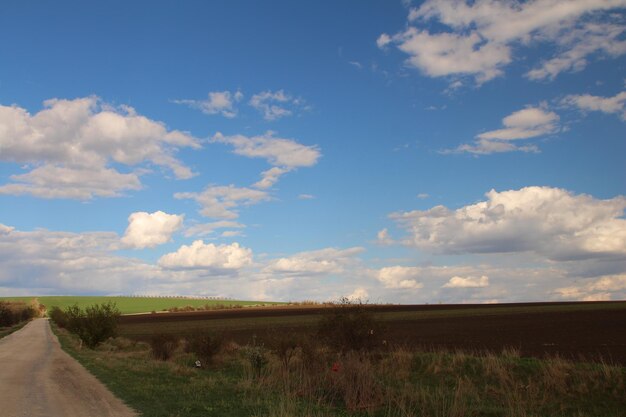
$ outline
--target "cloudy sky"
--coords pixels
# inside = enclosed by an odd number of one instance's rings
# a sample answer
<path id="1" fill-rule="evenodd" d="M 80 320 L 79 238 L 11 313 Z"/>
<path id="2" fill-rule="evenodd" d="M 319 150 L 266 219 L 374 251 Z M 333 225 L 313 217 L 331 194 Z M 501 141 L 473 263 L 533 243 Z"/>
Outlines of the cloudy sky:
<path id="1" fill-rule="evenodd" d="M 153 294 L 218 295 L 244 299 L 291 300 L 328 300 L 344 295 L 379 302 L 426 303 L 625 299 L 626 291 L 626 0 L 442 1 L 379 0 L 367 1 L 89 2 L 53 2 L 15 1 L 3 4 L 0 25 L 0 295 L 45 294 Z"/>

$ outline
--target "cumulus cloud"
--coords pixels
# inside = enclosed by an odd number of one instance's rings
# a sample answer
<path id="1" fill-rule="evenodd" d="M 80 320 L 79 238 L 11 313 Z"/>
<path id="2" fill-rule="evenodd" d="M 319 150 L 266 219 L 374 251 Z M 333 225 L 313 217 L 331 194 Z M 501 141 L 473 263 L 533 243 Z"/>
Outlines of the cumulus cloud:
<path id="1" fill-rule="evenodd" d="M 406 244 L 437 253 L 482 253 L 531 252 L 553 260 L 564 260 L 626 256 L 626 221 L 623 217 L 626 206 L 626 198 L 620 196 L 605 200 L 599 200 L 585 194 L 577 195 L 562 189 L 547 187 L 526 187 L 521 189 L 499 192 L 492 190 L 486 194 L 487 200 L 453 210 L 443 206 L 437 206 L 425 211 L 419 210 L 395 213 L 390 216 L 409 233 Z"/>
<path id="2" fill-rule="evenodd" d="M 254 184 L 255 188 L 265 189 L 269 188 L 275 184 L 282 175 L 300 167 L 310 167 L 316 164 L 322 155 L 317 146 L 309 146 L 303 145 L 291 139 L 280 138 L 274 137 L 273 132 L 267 132 L 265 135 L 249 137 L 243 135 L 225 136 L 218 132 L 212 139 L 212 142 L 227 144 L 234 147 L 234 153 L 251 158 L 260 158 L 264 159 L 274 167 L 262 173 L 262 177 L 260 181 Z"/>
<path id="3" fill-rule="evenodd" d="M 341 273 L 347 266 L 352 265 L 355 261 L 355 256 L 363 252 L 364 248 L 359 247 L 345 249 L 327 248 L 319 250 L 298 253 L 292 256 L 276 259 L 269 262 L 267 266 L 262 270 L 266 273 L 294 276 L 305 276 L 334 274 Z"/>
<path id="4" fill-rule="evenodd" d="M 200 213 L 204 216 L 210 218 L 229 219 L 236 219 L 239 215 L 237 210 L 239 206 L 248 206 L 269 200 L 269 196 L 267 192 L 248 188 L 240 188 L 233 185 L 227 186 L 210 186 L 200 193 L 188 192 L 174 193 L 175 199 L 192 199 L 199 203 L 201 207 Z"/>
<path id="5" fill-rule="evenodd" d="M 170 241 L 173 234 L 182 227 L 184 216 L 170 214 L 160 211 L 152 213 L 142 212 L 136 212 L 131 214 L 128 219 L 129 224 L 121 240 L 123 244 L 131 248 L 139 249 L 148 248 L 152 248 Z"/>
<path id="6" fill-rule="evenodd" d="M 423 287 L 423 284 L 417 281 L 416 277 L 420 276 L 422 270 L 418 267 L 413 267 L 394 266 L 382 268 L 378 271 L 377 278 L 386 288 L 399 289 L 418 289 Z"/>
<path id="7" fill-rule="evenodd" d="M 44 102 L 44 109 L 32 115 L 26 109 L 16 106 L 0 106 L 0 161 L 14 162 L 37 166 L 29 172 L 11 177 L 14 182 L 0 186 L 0 194 L 31 194 L 38 197 L 88 199 L 98 196 L 107 197 L 116 196 L 125 190 L 135 190 L 141 187 L 139 176 L 147 170 L 136 168 L 147 163 L 168 168 L 179 179 L 189 178 L 194 175 L 190 169 L 173 156 L 178 147 L 200 148 L 199 141 L 188 134 L 177 130 L 169 130 L 161 123 L 137 114 L 133 108 L 127 106 L 113 107 L 92 96 L 70 100 L 52 99 Z M 122 165 L 136 170 L 127 173 L 119 172 L 112 164 Z"/>
<path id="8" fill-rule="evenodd" d="M 62 294 L 88 292 L 93 294 L 94 292 L 111 294 L 128 293 L 133 286 L 142 286 L 158 273 L 153 267 L 142 262 L 113 255 L 112 251 L 119 247 L 119 238 L 117 234 L 108 232 L 75 233 L 50 231 L 41 229 L 29 232 L 14 230 L 8 234 L 0 234 L 0 287 L 9 288 L 7 295 L 19 293 L 28 294 Z"/>
<path id="9" fill-rule="evenodd" d="M 560 297 L 564 299 L 574 300 L 593 301 L 609 300 L 614 299 L 618 300 L 626 298 L 626 275 L 621 275 L 605 276 L 598 278 L 585 280 L 588 282 L 577 285 L 558 288 L 554 291 Z"/>
<path id="10" fill-rule="evenodd" d="M 365 288 L 359 287 L 360 288 L 356 288 L 353 292 L 346 296 L 349 300 L 354 301 L 359 301 L 364 302 L 368 300 L 369 294 L 367 290 Z"/>
<path id="11" fill-rule="evenodd" d="M 544 109 L 540 107 L 530 107 L 517 111 L 505 117 L 502 121 L 504 128 L 485 132 L 476 136 L 476 140 L 474 144 L 465 144 L 458 147 L 454 152 L 467 152 L 477 154 L 489 154 L 499 152 L 506 152 L 517 151 L 534 152 L 538 150 L 536 146 L 532 145 L 525 145 L 519 146 L 511 143 L 511 141 L 528 139 L 546 135 L 558 132 L 559 128 L 559 116 L 555 113 Z"/>
<path id="12" fill-rule="evenodd" d="M 626 112 L 625 108 L 626 102 L 626 91 L 623 91 L 612 97 L 607 97 L 595 96 L 587 94 L 581 95 L 568 95 L 560 102 L 564 105 L 578 108 L 580 110 L 585 112 L 592 111 L 597 111 L 608 114 L 618 114 L 622 120 L 626 121 Z"/>
<path id="13" fill-rule="evenodd" d="M 0 235 L 7 235 L 13 231 L 14 229 L 14 227 L 7 226 L 3 224 L 0 223 Z"/>
<path id="14" fill-rule="evenodd" d="M 114 169 L 108 168 L 102 168 L 98 170 L 90 168 L 70 168 L 62 166 L 48 165 L 42 165 L 25 174 L 13 175 L 9 178 L 14 182 L 0 187 L 0 194 L 19 195 L 27 194 L 42 198 L 66 198 L 82 200 L 87 200 L 95 196 L 106 197 L 117 197 L 124 191 L 141 189 L 141 182 L 138 173 L 121 173 Z"/>
<path id="15" fill-rule="evenodd" d="M 208 98 L 204 100 L 195 100 L 187 99 L 173 100 L 174 103 L 187 105 L 192 108 L 200 110 L 204 113 L 210 115 L 220 114 L 225 117 L 229 118 L 233 118 L 237 116 L 237 109 L 235 108 L 235 104 L 243 99 L 243 94 L 239 91 L 232 93 L 229 91 L 208 92 Z"/>
<path id="16" fill-rule="evenodd" d="M 471 276 L 465 277 L 454 276 L 442 287 L 446 288 L 481 288 L 489 286 L 489 278 L 483 274 L 482 276 L 478 277 Z"/>
<path id="17" fill-rule="evenodd" d="M 248 103 L 261 113 L 266 121 L 272 121 L 284 117 L 292 115 L 296 109 L 305 108 L 305 104 L 303 100 L 299 98 L 295 98 L 281 90 L 276 91 L 274 92 L 269 90 L 253 95 Z"/>
<path id="18" fill-rule="evenodd" d="M 205 244 L 202 240 L 196 240 L 190 245 L 183 245 L 175 252 L 169 253 L 161 257 L 158 262 L 159 266 L 168 269 L 199 269 L 208 270 L 214 272 L 225 272 L 238 270 L 252 263 L 252 250 L 241 246 L 237 243 L 226 245 Z"/>
<path id="19" fill-rule="evenodd" d="M 377 40 L 378 48 L 384 48 L 392 44 L 409 56 L 408 63 L 430 77 L 455 76 L 472 76 L 480 84 L 503 74 L 503 69 L 515 59 L 514 48 L 543 44 L 558 45 L 557 56 L 548 59 L 526 75 L 532 79 L 554 78 L 563 71 L 581 70 L 591 55 L 602 54 L 614 57 L 626 53 L 625 42 L 620 39 L 624 26 L 618 17 L 601 15 L 602 12 L 626 6 L 623 0 L 574 0 L 566 2 L 551 0 L 493 2 L 489 0 L 469 1 L 461 0 L 445 1 L 427 0 L 417 8 L 411 8 L 408 18 L 409 24 L 407 29 L 391 36 L 383 33 Z M 435 23 L 444 30 L 433 32 L 431 22 Z"/>
<path id="20" fill-rule="evenodd" d="M 393 40 L 397 45 L 399 49 L 410 56 L 408 61 L 411 66 L 418 68 L 426 75 L 432 77 L 438 77 L 452 75 L 474 75 L 479 84 L 503 74 L 501 67 L 511 62 L 511 53 L 509 48 L 502 44 L 486 42 L 475 32 L 468 35 L 459 35 L 452 33 L 431 34 L 427 31 L 410 27 L 404 32 L 394 36 Z"/>

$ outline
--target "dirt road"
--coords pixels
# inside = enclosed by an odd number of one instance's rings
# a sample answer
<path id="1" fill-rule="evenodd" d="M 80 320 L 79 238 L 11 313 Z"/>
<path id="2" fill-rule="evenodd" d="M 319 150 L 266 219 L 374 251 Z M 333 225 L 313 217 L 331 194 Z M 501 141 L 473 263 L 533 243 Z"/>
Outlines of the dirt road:
<path id="1" fill-rule="evenodd" d="M 124 417 L 137 415 L 112 394 L 108 389 L 78 363 L 61 349 L 58 340 L 52 333 L 47 319 L 36 319 L 20 330 L 0 340 L 0 415 L 7 417 L 68 417 L 72 416 L 83 417 L 100 417 L 109 416 Z"/>

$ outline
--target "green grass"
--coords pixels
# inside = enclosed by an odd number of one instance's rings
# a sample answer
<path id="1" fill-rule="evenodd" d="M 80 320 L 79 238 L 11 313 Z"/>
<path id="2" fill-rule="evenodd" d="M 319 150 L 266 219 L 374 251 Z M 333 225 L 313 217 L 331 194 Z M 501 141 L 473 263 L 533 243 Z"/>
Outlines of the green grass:
<path id="1" fill-rule="evenodd" d="M 462 353 L 406 351 L 401 349 L 387 352 L 339 355 L 319 345 L 315 345 L 315 354 L 305 357 L 300 350 L 286 367 L 278 355 L 262 348 L 269 362 L 259 374 L 252 373 L 243 348 L 223 353 L 212 367 L 200 370 L 193 368 L 194 357 L 179 349 L 170 361 L 162 362 L 151 359 L 148 344 L 121 339 L 109 341 L 96 350 L 79 349 L 75 338 L 64 331 L 54 330 L 65 349 L 103 382 L 119 397 L 145 417 L 194 416 L 315 417 L 347 416 L 360 417 L 456 416 L 497 417 L 622 417 L 626 404 L 625 388 L 626 368 L 604 364 L 571 363 L 558 358 L 545 360 L 522 358 L 513 349 L 498 354 L 473 355 Z M 334 362 L 340 362 L 340 372 L 333 373 L 330 368 Z"/>
<path id="2" fill-rule="evenodd" d="M 198 308 L 207 305 L 220 305 L 230 306 L 234 305 L 249 306 L 253 306 L 263 304 L 268 305 L 283 304 L 281 303 L 250 301 L 228 300 L 215 300 L 180 298 L 153 298 L 149 297 L 95 296 L 30 296 L 28 297 L 10 297 L 0 298 L 0 300 L 15 301 L 29 301 L 35 298 L 48 309 L 54 306 L 64 309 L 69 306 L 76 304 L 82 308 L 95 304 L 105 303 L 110 301 L 115 303 L 122 314 L 144 313 L 154 311 L 161 311 L 169 308 L 191 306 Z"/>
<path id="3" fill-rule="evenodd" d="M 186 354 L 179 355 L 176 361 L 162 362 L 152 359 L 148 346 L 144 343 L 128 342 L 120 348 L 113 343 L 106 343 L 96 350 L 80 349 L 76 337 L 52 324 L 53 331 L 58 337 L 63 349 L 76 359 L 128 405 L 146 417 L 199 416 L 216 416 L 249 417 L 265 408 L 257 399 L 250 397 L 245 390 L 238 388 L 243 371 L 237 363 L 208 370 L 199 370 L 192 367 L 195 359 Z"/>

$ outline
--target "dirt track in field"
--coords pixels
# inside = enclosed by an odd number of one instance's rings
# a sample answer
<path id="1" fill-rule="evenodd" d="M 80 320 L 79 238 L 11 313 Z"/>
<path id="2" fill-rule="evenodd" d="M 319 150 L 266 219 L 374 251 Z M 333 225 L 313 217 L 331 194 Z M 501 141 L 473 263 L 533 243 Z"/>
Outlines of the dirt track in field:
<path id="1" fill-rule="evenodd" d="M 0 340 L 0 415 L 4 417 L 52 417 L 69 416 L 92 417 L 129 417 L 137 415 L 118 399 L 103 385 L 77 362 L 61 349 L 57 338 L 52 333 L 47 319 L 36 319 L 18 331 Z"/>
<path id="2" fill-rule="evenodd" d="M 369 307 L 383 318 L 384 327 L 383 338 L 394 345 L 418 346 L 422 348 L 440 348 L 476 351 L 500 351 L 505 348 L 518 348 L 522 355 L 540 357 L 557 355 L 576 360 L 603 360 L 626 365 L 626 307 L 623 303 L 601 302 L 595 303 L 541 303 L 478 305 L 385 305 Z M 328 308 L 313 307 L 273 307 L 236 309 L 200 312 L 166 313 L 124 316 L 121 323 L 134 325 L 179 322 L 196 322 L 240 318 L 282 317 L 322 315 Z M 227 336 L 239 342 L 248 342 L 252 334 L 272 336 L 272 329 L 261 325 L 250 329 L 227 332 Z M 291 325 L 280 327 L 280 333 L 290 332 L 295 333 L 311 331 L 311 326 L 297 326 Z"/>

